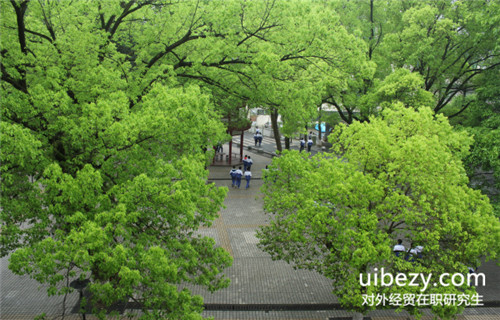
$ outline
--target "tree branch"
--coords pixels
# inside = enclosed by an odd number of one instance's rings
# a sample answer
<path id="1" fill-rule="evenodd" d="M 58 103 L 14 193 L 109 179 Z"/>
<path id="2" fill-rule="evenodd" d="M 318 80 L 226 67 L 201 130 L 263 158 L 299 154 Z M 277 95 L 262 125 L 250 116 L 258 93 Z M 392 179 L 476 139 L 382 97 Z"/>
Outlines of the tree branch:
<path id="1" fill-rule="evenodd" d="M 53 42 L 54 41 L 56 40 L 56 36 L 53 28 L 52 25 L 47 17 L 45 13 L 44 7 L 40 0 L 39 0 L 39 4 L 42 12 L 43 18 L 44 20 L 43 21 L 52 38 Z"/>
<path id="2" fill-rule="evenodd" d="M 450 119 L 460 114 L 470 105 L 472 101 L 470 101 L 462 107 L 459 111 L 449 116 L 448 115 L 448 119 Z"/>

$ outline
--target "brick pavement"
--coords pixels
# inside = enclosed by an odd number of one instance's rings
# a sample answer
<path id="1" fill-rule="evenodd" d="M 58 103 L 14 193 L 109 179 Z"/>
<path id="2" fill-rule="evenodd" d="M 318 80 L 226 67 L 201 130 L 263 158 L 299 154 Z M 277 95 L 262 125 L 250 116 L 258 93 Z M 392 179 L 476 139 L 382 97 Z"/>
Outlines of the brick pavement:
<path id="1" fill-rule="evenodd" d="M 215 317 L 215 319 L 326 319 L 338 317 L 352 317 L 351 313 L 341 310 L 299 311 L 279 311 L 251 310 L 260 307 L 265 309 L 269 303 L 275 305 L 312 304 L 325 306 L 337 304 L 337 299 L 331 294 L 332 288 L 329 280 L 315 273 L 302 270 L 295 270 L 283 261 L 272 261 L 269 255 L 256 248 L 257 240 L 254 235 L 257 228 L 268 223 L 268 217 L 262 212 L 262 199 L 258 189 L 262 185 L 262 181 L 252 180 L 250 190 L 232 189 L 229 174 L 229 167 L 211 167 L 210 177 L 220 186 L 227 186 L 229 190 L 225 205 L 218 220 L 224 221 L 214 224 L 214 228 L 225 228 L 226 239 L 229 239 L 229 244 L 221 244 L 230 252 L 234 259 L 233 265 L 225 273 L 232 281 L 230 287 L 212 294 L 196 289 L 194 291 L 204 296 L 207 307 L 217 304 L 226 304 L 229 308 L 232 304 L 247 305 L 249 311 L 234 311 L 206 310 L 203 315 Z M 468 310 L 457 319 L 471 320 L 476 319 L 500 319 L 500 308 L 477 308 Z M 246 147 L 243 154 L 250 154 L 254 162 L 252 173 L 254 177 L 261 177 L 261 170 L 272 161 L 268 155 L 272 152 L 263 154 L 254 148 L 250 150 Z M 396 313 L 391 310 L 380 310 L 367 314 L 372 319 L 412 319 L 407 313 Z M 490 263 L 493 273 L 489 287 L 485 290 L 493 300 L 498 298 L 500 289 L 496 284 L 500 272 L 493 272 L 499 268 Z M 428 316 L 423 318 L 431 319 L 430 312 Z M 271 146 L 266 146 L 268 151 Z"/>
<path id="2" fill-rule="evenodd" d="M 209 317 L 219 320 L 225 319 L 236 320 L 253 320 L 260 319 L 264 320 L 268 319 L 277 320 L 308 320 L 312 319 L 335 320 L 347 320 L 352 318 L 353 313 L 348 312 L 341 310 L 333 310 L 329 311 L 242 311 L 236 311 L 232 312 L 222 311 L 205 311 L 203 315 Z M 456 317 L 456 320 L 500 320 L 500 308 L 475 308 L 473 309 L 466 309 L 463 314 Z M 405 312 L 397 313 L 391 310 L 381 310 L 371 312 L 364 316 L 364 319 L 377 320 L 412 320 L 416 318 L 411 316 Z M 428 320 L 435 319 L 427 310 L 420 320 Z"/>
<path id="3" fill-rule="evenodd" d="M 42 313 L 51 314 L 63 314 L 63 309 L 66 314 L 70 313 L 73 306 L 77 303 L 78 297 L 78 293 L 68 295 L 66 301 L 60 296 L 47 297 L 46 286 L 40 284 L 27 276 L 19 276 L 15 275 L 8 270 L 8 259 L 3 257 L 0 261 L 0 319 L 33 319 L 33 317 Z"/>
<path id="4" fill-rule="evenodd" d="M 263 139 L 262 143 L 260 147 L 256 147 L 254 141 L 252 132 L 246 131 L 244 135 L 244 143 L 245 152 L 249 151 L 258 154 L 270 156 L 276 155 L 276 143 L 274 137 L 272 137 L 265 135 Z M 298 139 L 292 139 L 290 146 L 290 149 L 295 150 L 300 150 L 300 144 Z M 310 153 L 314 155 L 315 154 L 322 151 L 322 147 L 317 145 L 313 145 Z M 233 137 L 233 144 L 239 145 L 240 140 L 239 137 Z M 282 136 L 281 141 L 283 150 L 285 146 L 284 138 Z M 228 150 L 227 148 L 223 150 Z"/>
<path id="5" fill-rule="evenodd" d="M 218 244 L 226 249 L 234 258 L 233 266 L 226 270 L 226 274 L 231 280 L 230 287 L 211 294 L 200 288 L 192 288 L 193 292 L 203 295 L 207 304 L 265 304 L 269 303 L 282 304 L 320 303 L 325 304 L 335 302 L 335 298 L 331 294 L 332 287 L 327 279 L 313 272 L 302 270 L 295 270 L 289 265 L 282 261 L 272 261 L 269 255 L 257 248 L 258 239 L 254 236 L 257 228 L 268 223 L 268 218 L 262 210 L 262 197 L 259 190 L 262 185 L 262 171 L 271 160 L 270 158 L 245 150 L 244 154 L 250 154 L 254 162 L 252 169 L 253 176 L 249 188 L 232 189 L 229 173 L 230 167 L 210 167 L 210 178 L 219 186 L 228 186 L 228 193 L 225 203 L 226 208 L 221 210 L 220 216 L 209 229 L 215 229 L 217 235 L 216 240 Z M 208 234 L 208 230 L 202 229 L 201 233 Z"/>

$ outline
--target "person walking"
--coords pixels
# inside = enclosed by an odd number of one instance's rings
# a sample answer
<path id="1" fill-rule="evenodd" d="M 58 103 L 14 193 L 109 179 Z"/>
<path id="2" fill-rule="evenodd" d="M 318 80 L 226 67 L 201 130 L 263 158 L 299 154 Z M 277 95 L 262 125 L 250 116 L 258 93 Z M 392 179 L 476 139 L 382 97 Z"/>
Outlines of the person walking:
<path id="1" fill-rule="evenodd" d="M 305 146 L 306 142 L 304 137 L 302 137 L 300 141 L 300 148 L 299 152 L 302 152 L 305 148 Z"/>
<path id="2" fill-rule="evenodd" d="M 394 251 L 395 255 L 399 257 L 400 255 L 404 254 L 406 250 L 404 245 L 402 244 L 402 240 L 398 238 L 397 243 L 393 248 L 393 253 Z"/>
<path id="3" fill-rule="evenodd" d="M 247 182 L 246 187 L 247 190 L 250 186 L 250 182 L 252 174 L 251 173 L 250 169 L 248 168 L 244 173 L 245 178 Z"/>
<path id="4" fill-rule="evenodd" d="M 235 176 L 236 171 L 237 171 L 235 166 L 232 166 L 234 167 L 230 170 L 230 174 L 232 181 L 232 187 L 234 188 L 236 185 L 236 174 Z"/>
<path id="5" fill-rule="evenodd" d="M 248 156 L 247 161 L 247 168 L 244 170 L 248 169 L 249 172 L 251 169 L 251 167 L 253 163 L 253 161 L 250 156 Z"/>
<path id="6" fill-rule="evenodd" d="M 243 163 L 243 170 L 246 171 L 248 164 L 248 157 L 249 156 L 245 155 L 242 161 Z"/>
<path id="7" fill-rule="evenodd" d="M 309 137 L 309 139 L 307 143 L 307 148 L 309 153 L 311 150 L 311 146 L 312 148 L 313 142 L 312 137 Z"/>
<path id="8" fill-rule="evenodd" d="M 262 134 L 259 132 L 256 134 L 258 145 L 259 143 L 259 147 L 261 147 L 262 142 L 263 138 Z"/>
<path id="9" fill-rule="evenodd" d="M 241 180 L 241 179 L 243 175 L 243 173 L 241 169 L 241 165 L 235 172 L 235 179 L 236 179 L 235 183 L 235 187 L 240 188 Z"/>
<path id="10" fill-rule="evenodd" d="M 423 257 L 422 253 L 423 249 L 423 246 L 416 246 L 415 248 L 411 248 L 409 252 L 409 255 L 407 255 L 406 260 L 412 262 L 413 262 Z"/>

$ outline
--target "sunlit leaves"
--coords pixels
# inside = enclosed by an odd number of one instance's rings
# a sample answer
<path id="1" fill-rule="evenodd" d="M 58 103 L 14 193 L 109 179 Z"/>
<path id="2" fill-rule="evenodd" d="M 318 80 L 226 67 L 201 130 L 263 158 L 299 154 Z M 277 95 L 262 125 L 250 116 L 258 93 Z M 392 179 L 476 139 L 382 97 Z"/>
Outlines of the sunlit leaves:
<path id="1" fill-rule="evenodd" d="M 2 20 L 2 98 L 2 169 L 1 255 L 11 254 L 11 270 L 18 274 L 26 274 L 49 286 L 48 294 L 66 294 L 72 290 L 67 284 L 77 278 L 91 280 L 88 289 L 92 297 L 84 304 L 102 318 L 111 305 L 133 299 L 145 310 L 144 318 L 199 318 L 203 300 L 177 288 L 188 283 L 203 285 L 211 291 L 227 286 L 228 281 L 221 272 L 232 263 L 230 256 L 211 239 L 195 235 L 195 229 L 212 224 L 223 202 L 226 190 L 207 183 L 206 163 L 211 159 L 211 145 L 226 138 L 225 130 L 213 105 L 213 98 L 195 84 L 179 86 L 174 74 L 175 54 L 161 51 L 187 34 L 187 40 L 203 39 L 215 32 L 207 26 L 224 3 L 196 7 L 196 2 L 171 3 L 143 2 L 124 4 L 118 1 L 90 2 L 51 2 L 28 2 L 24 16 L 15 15 L 16 3 L 1 2 L 2 10 L 10 18 Z M 193 52 L 191 58 L 200 66 L 201 58 L 190 44 L 184 52 Z"/>
<path id="2" fill-rule="evenodd" d="M 492 212 L 492 208 L 485 196 L 467 187 L 467 179 L 461 160 L 467 153 L 471 140 L 465 133 L 455 132 L 443 116 L 434 116 L 430 108 L 422 107 L 417 111 L 395 104 L 385 109 L 378 118 L 373 117 L 367 122 L 340 127 L 333 135 L 339 158 L 331 154 L 319 154 L 311 158 L 307 153 L 289 152 L 274 160 L 269 170 L 264 188 L 266 212 L 273 215 L 270 226 L 262 227 L 259 232 L 260 246 L 275 258 L 284 260 L 300 268 L 313 269 L 332 279 L 335 293 L 344 306 L 361 311 L 369 309 L 361 299 L 361 294 L 378 293 L 415 293 L 417 289 L 410 287 L 373 285 L 366 287 L 360 285 L 359 276 L 384 267 L 387 272 L 419 272 L 437 274 L 445 272 L 466 272 L 465 266 L 474 265 L 482 258 L 494 258 L 499 254 L 498 239 L 500 235 L 500 224 Z M 418 245 L 424 246 L 423 258 L 413 263 L 395 257 L 391 249 L 398 238 L 402 238 L 408 250 Z M 469 288 L 438 287 L 428 288 L 427 293 L 457 293 Z M 448 316 L 461 310 L 443 307 L 433 311 Z M 418 308 L 406 308 L 413 313 L 418 313 Z"/>

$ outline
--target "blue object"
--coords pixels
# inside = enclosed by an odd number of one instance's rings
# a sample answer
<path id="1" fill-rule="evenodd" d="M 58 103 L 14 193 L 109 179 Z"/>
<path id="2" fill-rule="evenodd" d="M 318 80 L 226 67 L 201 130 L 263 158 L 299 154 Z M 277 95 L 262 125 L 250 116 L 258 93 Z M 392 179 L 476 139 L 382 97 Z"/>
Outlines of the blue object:
<path id="1" fill-rule="evenodd" d="M 321 132 L 324 133 L 326 132 L 326 125 L 323 123 L 321 123 Z M 315 126 L 315 130 L 319 131 L 319 127 L 317 123 Z"/>

